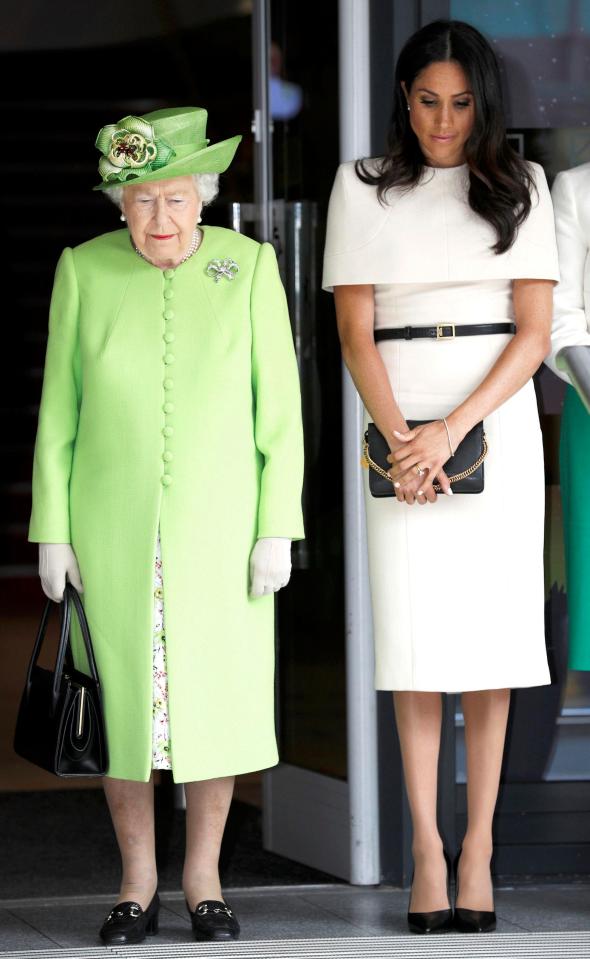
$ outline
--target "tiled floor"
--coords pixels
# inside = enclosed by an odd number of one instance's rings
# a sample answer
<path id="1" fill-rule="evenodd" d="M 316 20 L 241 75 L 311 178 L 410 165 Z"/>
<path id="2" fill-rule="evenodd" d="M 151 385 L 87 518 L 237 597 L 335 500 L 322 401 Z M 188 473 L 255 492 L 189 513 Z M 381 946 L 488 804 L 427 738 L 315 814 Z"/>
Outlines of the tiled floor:
<path id="1" fill-rule="evenodd" d="M 301 886 L 297 887 L 272 887 L 225 892 L 242 923 L 242 941 L 336 938 L 406 935 L 407 893 L 388 888 L 364 888 L 344 886 Z M 30 950 L 49 951 L 61 948 L 88 948 L 98 944 L 96 933 L 112 902 L 105 896 L 92 899 L 82 898 L 35 900 L 5 900 L 0 903 L 0 955 L 13 950 Z M 498 933 L 555 932 L 590 931 L 590 885 L 553 885 L 497 890 L 496 905 L 499 918 Z M 165 893 L 162 898 L 159 935 L 150 941 L 159 945 L 191 942 L 191 931 L 182 896 L 175 893 Z"/>

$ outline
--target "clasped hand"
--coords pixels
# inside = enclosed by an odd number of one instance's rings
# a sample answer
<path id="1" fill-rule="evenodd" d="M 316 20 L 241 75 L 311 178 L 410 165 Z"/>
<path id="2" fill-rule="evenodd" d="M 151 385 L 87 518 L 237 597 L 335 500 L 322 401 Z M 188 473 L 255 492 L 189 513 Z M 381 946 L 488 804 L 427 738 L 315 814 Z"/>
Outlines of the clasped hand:
<path id="1" fill-rule="evenodd" d="M 444 424 L 440 421 L 435 421 L 418 426 L 405 432 L 394 431 L 395 440 L 400 442 L 400 446 L 386 457 L 393 467 L 388 471 L 394 483 L 395 494 L 398 501 L 412 505 L 415 501 L 424 506 L 427 502 L 435 503 L 438 497 L 432 485 L 438 481 L 444 494 L 452 495 L 451 485 L 442 467 L 450 457 L 449 442 Z"/>

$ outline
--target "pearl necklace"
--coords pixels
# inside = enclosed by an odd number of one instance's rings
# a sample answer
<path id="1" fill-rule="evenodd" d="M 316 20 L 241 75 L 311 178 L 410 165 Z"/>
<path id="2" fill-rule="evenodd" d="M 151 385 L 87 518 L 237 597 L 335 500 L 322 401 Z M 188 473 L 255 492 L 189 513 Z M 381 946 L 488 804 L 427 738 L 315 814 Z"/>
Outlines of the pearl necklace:
<path id="1" fill-rule="evenodd" d="M 195 254 L 201 245 L 203 234 L 201 230 L 197 228 L 194 232 L 191 243 L 187 252 L 179 261 L 175 268 L 183 263 Z M 138 256 L 139 256 L 144 260 L 152 265 L 157 266 L 148 257 L 143 254 L 135 244 L 133 244 L 134 249 Z"/>

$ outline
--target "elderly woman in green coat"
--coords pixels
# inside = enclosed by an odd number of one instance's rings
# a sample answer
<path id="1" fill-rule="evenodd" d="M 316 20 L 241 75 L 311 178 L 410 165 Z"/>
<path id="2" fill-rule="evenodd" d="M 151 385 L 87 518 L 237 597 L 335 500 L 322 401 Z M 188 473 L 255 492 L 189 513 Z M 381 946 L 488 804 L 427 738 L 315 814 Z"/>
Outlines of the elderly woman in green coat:
<path id="1" fill-rule="evenodd" d="M 273 248 L 227 229 L 200 225 L 202 205 L 215 197 L 218 174 L 228 168 L 241 137 L 211 145 L 205 137 L 206 110 L 187 108 L 158 111 L 104 127 L 97 138 L 102 189 L 118 204 L 127 227 L 63 251 L 56 273 L 33 474 L 33 508 L 28 539 L 40 544 L 40 573 L 45 592 L 55 601 L 62 599 L 66 577 L 83 592 L 103 691 L 110 762 L 105 790 L 122 858 L 120 898 L 100 931 L 105 944 L 137 942 L 158 928 L 152 768 L 169 768 L 186 793 L 187 831 L 183 887 L 196 939 L 235 938 L 240 926 L 221 894 L 217 863 L 235 775 L 272 766 L 278 761 L 274 725 L 274 592 L 290 579 L 290 541 L 301 537 L 302 436 L 298 374 L 285 296 Z"/>

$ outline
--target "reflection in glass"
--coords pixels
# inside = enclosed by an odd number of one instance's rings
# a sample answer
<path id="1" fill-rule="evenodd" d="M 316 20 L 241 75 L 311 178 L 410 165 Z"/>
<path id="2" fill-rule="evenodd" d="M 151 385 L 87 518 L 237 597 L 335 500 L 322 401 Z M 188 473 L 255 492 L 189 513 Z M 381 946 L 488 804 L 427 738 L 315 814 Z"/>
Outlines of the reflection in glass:
<path id="1" fill-rule="evenodd" d="M 327 201 L 338 160 L 337 21 L 337 0 L 319 4 L 303 0 L 296 5 L 285 0 L 271 2 L 272 41 L 270 65 L 270 90 L 273 121 L 274 224 L 273 237 L 289 302 L 302 386 L 302 402 L 305 436 L 306 472 L 303 497 L 306 539 L 293 550 L 293 576 L 288 589 L 278 593 L 279 672 L 279 734 L 281 758 L 288 763 L 339 778 L 346 777 L 346 737 L 343 596 L 341 396 L 341 365 L 332 300 L 320 290 L 320 258 L 323 246 Z"/>
<path id="2" fill-rule="evenodd" d="M 588 83 L 588 69 L 590 62 L 590 4 L 585 0 L 508 0 L 485 0 L 475 3 L 471 0 L 451 0 L 451 18 L 467 20 L 491 38 L 507 80 L 510 125 L 518 127 L 549 127 L 588 126 L 590 121 L 590 87 Z"/>

